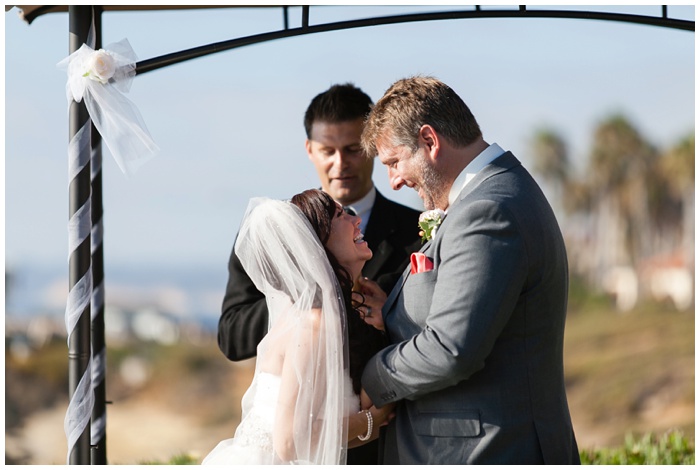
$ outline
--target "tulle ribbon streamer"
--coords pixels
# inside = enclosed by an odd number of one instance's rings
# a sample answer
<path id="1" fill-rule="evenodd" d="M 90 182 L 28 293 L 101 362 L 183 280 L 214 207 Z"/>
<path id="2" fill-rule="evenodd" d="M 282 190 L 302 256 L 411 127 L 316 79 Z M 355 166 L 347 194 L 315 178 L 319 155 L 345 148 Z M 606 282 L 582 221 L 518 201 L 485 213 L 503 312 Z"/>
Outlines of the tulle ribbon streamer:
<path id="1" fill-rule="evenodd" d="M 97 167 L 101 166 L 101 160 L 93 155 L 91 147 L 91 123 L 93 123 L 122 171 L 129 176 L 159 151 L 145 125 L 140 113 L 135 105 L 122 94 L 128 92 L 135 73 L 137 59 L 127 39 L 95 51 L 95 31 L 93 22 L 86 43 L 56 66 L 67 70 L 68 78 L 66 88 L 68 103 L 84 101 L 90 117 L 71 139 L 68 148 L 70 184 L 93 158 L 90 177 L 94 178 Z M 94 356 L 91 346 L 89 362 L 71 398 L 64 421 L 64 430 L 68 441 L 67 464 L 75 444 L 90 423 L 95 400 L 93 386 L 105 377 L 105 350 L 100 351 Z M 65 315 L 68 344 L 84 309 L 91 303 L 93 316 L 104 302 L 103 283 L 94 289 L 91 266 L 69 291 Z M 71 216 L 68 226 L 69 252 L 73 254 L 87 237 L 91 236 L 91 252 L 101 243 L 102 235 L 101 219 L 94 227 L 91 218 L 91 199 L 89 198 Z M 104 436 L 106 421 L 104 414 L 95 418 L 91 428 L 91 444 L 95 445 Z"/>
<path id="2" fill-rule="evenodd" d="M 80 102 L 84 100 L 89 115 L 120 168 L 127 176 L 131 176 L 142 165 L 159 152 L 159 148 L 153 140 L 137 107 L 123 94 L 129 91 L 135 72 L 137 58 L 127 38 L 97 51 L 86 44 L 56 65 L 67 70 L 68 79 L 66 89 L 69 104 L 73 101 Z M 95 74 L 95 62 L 99 65 L 106 65 L 107 76 Z"/>

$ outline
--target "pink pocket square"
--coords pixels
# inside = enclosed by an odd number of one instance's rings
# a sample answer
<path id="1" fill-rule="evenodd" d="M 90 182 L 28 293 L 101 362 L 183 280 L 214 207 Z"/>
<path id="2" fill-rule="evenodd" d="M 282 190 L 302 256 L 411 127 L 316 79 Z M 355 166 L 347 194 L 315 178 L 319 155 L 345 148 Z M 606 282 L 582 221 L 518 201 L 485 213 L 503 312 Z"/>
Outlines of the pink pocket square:
<path id="1" fill-rule="evenodd" d="M 411 268 L 411 274 L 415 274 L 420 273 L 431 271 L 433 268 L 433 263 L 431 259 L 427 257 L 424 253 L 416 252 L 411 254 L 410 260 Z"/>

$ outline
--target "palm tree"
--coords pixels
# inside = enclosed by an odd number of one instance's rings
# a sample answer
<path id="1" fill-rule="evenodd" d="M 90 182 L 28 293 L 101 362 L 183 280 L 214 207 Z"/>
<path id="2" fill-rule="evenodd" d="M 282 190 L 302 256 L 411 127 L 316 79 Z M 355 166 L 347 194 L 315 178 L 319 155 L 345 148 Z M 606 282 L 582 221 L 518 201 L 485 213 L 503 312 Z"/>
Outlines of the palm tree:
<path id="1" fill-rule="evenodd" d="M 567 214 L 571 214 L 590 211 L 590 188 L 588 182 L 577 177 L 572 166 L 567 144 L 557 132 L 548 128 L 544 128 L 537 131 L 533 140 L 534 170 L 540 174 L 554 186 L 556 201 L 561 201 L 562 207 Z"/>
<path id="2" fill-rule="evenodd" d="M 534 159 L 534 171 L 548 181 L 553 189 L 554 195 L 551 199 L 553 206 L 563 209 L 561 216 L 561 228 L 566 241 L 570 267 L 572 274 L 588 277 L 591 271 L 590 261 L 591 221 L 590 189 L 588 183 L 575 175 L 569 157 L 568 146 L 562 137 L 555 131 L 549 128 L 543 128 L 536 132 L 532 141 L 532 148 Z"/>
<path id="3" fill-rule="evenodd" d="M 648 187 L 650 178 L 654 177 L 652 170 L 657 153 L 623 115 L 614 115 L 601 123 L 595 131 L 593 147 L 590 160 L 590 188 L 592 192 L 597 213 L 599 214 L 597 226 L 598 266 L 597 279 L 601 279 L 607 269 L 615 265 L 634 265 L 638 259 L 650 253 L 652 248 L 648 204 Z"/>
<path id="4" fill-rule="evenodd" d="M 694 181 L 695 139 L 694 133 L 691 133 L 663 155 L 659 163 L 659 171 L 666 183 L 671 201 L 680 206 L 679 223 L 675 224 L 675 234 L 674 238 L 682 248 L 686 266 L 692 269 L 694 262 Z"/>
<path id="5" fill-rule="evenodd" d="M 536 132 L 534 140 L 535 166 L 535 171 L 542 174 L 544 177 L 557 182 L 565 183 L 569 178 L 570 166 L 567 146 L 562 137 L 551 129 L 542 129 Z"/>

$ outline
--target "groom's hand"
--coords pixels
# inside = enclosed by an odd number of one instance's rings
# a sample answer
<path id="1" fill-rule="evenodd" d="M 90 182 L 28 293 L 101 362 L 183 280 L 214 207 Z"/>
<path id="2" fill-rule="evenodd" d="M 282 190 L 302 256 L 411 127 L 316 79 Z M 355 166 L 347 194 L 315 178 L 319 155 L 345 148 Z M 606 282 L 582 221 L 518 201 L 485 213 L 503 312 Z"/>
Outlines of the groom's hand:
<path id="1" fill-rule="evenodd" d="M 384 325 L 382 315 L 382 308 L 387 298 L 386 294 L 377 283 L 365 277 L 361 277 L 358 282 L 359 286 L 359 291 L 364 297 L 364 303 L 366 307 L 360 308 L 364 315 L 363 321 L 382 331 L 384 330 Z"/>
<path id="2" fill-rule="evenodd" d="M 395 408 L 397 403 L 393 402 L 385 405 L 385 406 L 377 409 L 380 413 L 377 420 L 380 427 L 387 425 L 395 416 Z"/>

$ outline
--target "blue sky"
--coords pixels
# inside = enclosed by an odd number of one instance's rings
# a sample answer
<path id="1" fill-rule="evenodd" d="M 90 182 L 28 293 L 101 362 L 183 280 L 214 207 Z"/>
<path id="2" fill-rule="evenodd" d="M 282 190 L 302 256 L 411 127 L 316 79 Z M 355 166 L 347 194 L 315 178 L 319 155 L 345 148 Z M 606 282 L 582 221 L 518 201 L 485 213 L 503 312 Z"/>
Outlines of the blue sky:
<path id="1" fill-rule="evenodd" d="M 220 53 L 137 76 L 127 97 L 137 105 L 162 152 L 127 180 L 106 150 L 104 166 L 105 251 L 107 266 L 173 266 L 186 270 L 189 266 L 220 265 L 223 270 L 248 198 L 261 195 L 284 198 L 319 183 L 304 150 L 303 112 L 311 98 L 334 83 L 352 81 L 377 100 L 394 80 L 414 74 L 433 74 L 460 93 L 479 121 L 486 140 L 513 151 L 527 166 L 531 159 L 531 139 L 536 130 L 546 126 L 557 130 L 569 143 L 572 156 L 582 168 L 596 124 L 613 113 L 624 113 L 657 147 L 669 147 L 695 128 L 695 33 L 664 28 L 589 20 L 536 19 L 471 19 L 374 27 L 285 39 Z M 68 123 L 64 73 L 55 64 L 68 55 L 68 14 L 49 14 L 26 25 L 13 9 L 5 14 L 5 267 L 20 268 L 26 263 L 56 265 L 67 264 L 68 177 L 67 172 Z M 279 9 L 218 9 L 192 12 L 108 12 L 103 15 L 103 45 L 127 38 L 141 60 L 188 48 L 282 27 Z M 416 11 L 423 7 L 311 7 L 311 21 Z M 391 198 L 419 208 L 421 204 L 413 190 L 390 191 L 384 169 L 376 161 L 374 178 L 378 189 Z M 694 20 L 694 6 L 669 6 L 669 16 Z M 623 10 L 656 14 L 661 7 L 643 6 Z M 291 26 L 297 26 L 301 8 L 293 8 Z"/>

